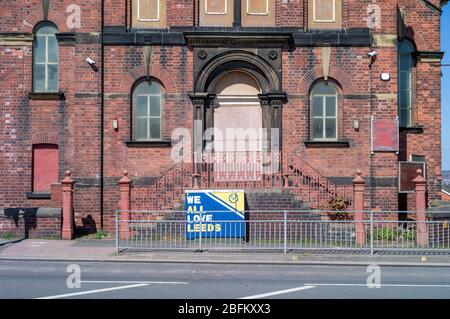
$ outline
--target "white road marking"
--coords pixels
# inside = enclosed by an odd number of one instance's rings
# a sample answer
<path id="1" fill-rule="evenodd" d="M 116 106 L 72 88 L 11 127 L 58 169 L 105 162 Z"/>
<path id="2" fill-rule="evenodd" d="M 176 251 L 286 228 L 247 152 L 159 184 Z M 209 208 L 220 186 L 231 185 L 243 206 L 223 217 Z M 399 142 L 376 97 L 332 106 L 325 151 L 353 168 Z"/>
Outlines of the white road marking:
<path id="1" fill-rule="evenodd" d="M 37 299 L 56 299 L 69 297 L 83 295 L 92 294 L 102 292 L 112 291 L 117 290 L 133 288 L 148 286 L 148 284 L 136 284 L 132 285 L 129 285 L 116 287 L 100 289 L 85 291 L 72 293 L 57 295 L 44 297 L 36 298 Z"/>
<path id="2" fill-rule="evenodd" d="M 308 285 L 306 286 L 298 287 L 289 289 L 271 292 L 266 293 L 262 294 L 256 295 L 240 298 L 241 299 L 258 299 L 272 296 L 289 293 L 314 288 L 316 287 L 312 285 Z"/>
<path id="3" fill-rule="evenodd" d="M 98 283 L 117 284 L 171 284 L 175 285 L 182 284 L 188 284 L 188 282 L 171 282 L 153 281 L 78 281 L 81 283 Z"/>
<path id="4" fill-rule="evenodd" d="M 450 288 L 450 285 L 438 285 L 426 284 L 422 285 L 418 284 L 381 284 L 380 287 L 413 287 L 422 288 L 420 287 L 427 288 Z M 305 285 L 324 286 L 332 286 L 353 287 L 367 287 L 367 284 L 348 284 L 344 283 L 336 284 L 331 284 L 325 283 L 327 284 L 321 284 L 315 283 L 313 284 L 307 284 Z"/>

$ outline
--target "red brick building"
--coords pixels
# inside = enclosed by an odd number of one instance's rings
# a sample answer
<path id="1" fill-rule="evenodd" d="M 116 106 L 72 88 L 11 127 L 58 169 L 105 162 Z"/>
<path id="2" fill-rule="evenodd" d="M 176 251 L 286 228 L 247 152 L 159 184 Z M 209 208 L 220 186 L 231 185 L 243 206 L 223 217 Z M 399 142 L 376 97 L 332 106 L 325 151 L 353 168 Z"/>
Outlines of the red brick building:
<path id="1" fill-rule="evenodd" d="M 295 199 L 321 209 L 332 199 L 343 195 L 351 202 L 351 182 L 359 168 L 366 181 L 365 207 L 392 210 L 414 209 L 414 198 L 408 192 L 413 173 L 419 167 L 425 167 L 429 201 L 441 197 L 441 116 L 440 83 L 441 79 L 440 20 L 442 0 L 106 0 L 9 0 L 1 2 L 0 46 L 1 116 L 0 143 L 0 208 L 29 207 L 60 207 L 57 185 L 50 186 L 64 177 L 64 171 L 70 169 L 75 180 L 74 207 L 77 227 L 114 229 L 114 211 L 118 208 L 119 192 L 118 181 L 126 168 L 133 181 L 131 209 L 175 209 L 180 207 L 183 191 L 197 182 L 201 188 L 242 188 L 252 192 L 256 189 L 267 191 L 266 207 L 283 205 L 295 208 Z M 235 152 L 242 160 L 234 158 L 224 171 L 218 172 L 219 164 L 207 164 L 204 159 L 192 165 L 194 150 L 213 148 L 217 159 L 219 141 L 230 141 L 229 136 L 200 137 L 211 128 L 239 128 L 267 133 L 267 144 L 261 143 L 262 136 L 246 138 L 257 142 L 257 149 L 250 159 L 247 151 Z M 276 163 L 274 172 L 261 172 L 261 162 Z M 176 128 L 183 128 L 191 134 L 181 142 Z M 292 195 L 282 200 L 274 194 L 281 189 Z M 174 154 L 190 160 L 174 164 Z M 246 164 L 242 170 L 237 169 L 237 162 Z M 261 154 L 276 154 L 267 160 Z"/>

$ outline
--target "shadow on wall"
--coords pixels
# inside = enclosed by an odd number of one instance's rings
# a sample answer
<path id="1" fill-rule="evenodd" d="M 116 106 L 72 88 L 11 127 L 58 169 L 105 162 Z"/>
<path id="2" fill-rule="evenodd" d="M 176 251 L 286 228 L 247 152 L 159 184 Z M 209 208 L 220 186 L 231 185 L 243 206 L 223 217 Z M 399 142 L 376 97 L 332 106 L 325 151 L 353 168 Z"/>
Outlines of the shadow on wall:
<path id="1" fill-rule="evenodd" d="M 82 226 L 79 226 L 75 228 L 75 236 L 78 237 L 85 236 L 83 235 L 93 234 L 97 232 L 97 228 L 96 223 L 91 214 L 86 217 L 85 218 L 81 218 L 82 222 Z"/>
<path id="2" fill-rule="evenodd" d="M 24 226 L 24 238 L 27 239 L 29 238 L 31 228 L 32 229 L 36 229 L 37 225 L 37 214 L 38 208 L 5 208 L 4 213 L 5 217 L 13 220 L 16 227 L 19 229 L 19 224 L 20 218 L 23 218 Z"/>

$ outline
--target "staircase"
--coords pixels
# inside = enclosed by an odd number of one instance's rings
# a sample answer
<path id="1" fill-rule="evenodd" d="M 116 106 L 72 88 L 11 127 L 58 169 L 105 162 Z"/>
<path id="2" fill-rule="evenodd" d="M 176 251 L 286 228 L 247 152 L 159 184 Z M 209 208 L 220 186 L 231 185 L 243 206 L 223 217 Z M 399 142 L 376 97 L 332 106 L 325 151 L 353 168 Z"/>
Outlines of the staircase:
<path id="1" fill-rule="evenodd" d="M 246 171 L 230 178 L 229 172 L 220 170 L 218 174 L 217 165 L 209 160 L 197 165 L 185 162 L 175 164 L 159 177 L 149 186 L 138 186 L 133 188 L 131 205 L 133 210 L 153 210 L 157 211 L 182 209 L 183 203 L 183 197 L 185 190 L 193 188 L 196 183 L 199 189 L 244 189 L 249 195 L 256 192 L 264 195 L 264 191 L 268 191 L 265 196 L 271 196 L 275 203 L 277 199 L 276 192 L 280 192 L 291 198 L 291 204 L 285 207 L 280 204 L 279 209 L 303 210 L 318 209 L 326 209 L 333 198 L 341 197 L 348 201 L 351 209 L 352 185 L 336 185 L 321 174 L 298 156 L 293 156 L 289 163 L 286 175 L 279 171 L 271 174 L 267 174 L 251 166 L 251 172 Z M 281 158 L 276 158 L 277 163 L 281 163 Z M 263 161 L 262 157 L 256 161 Z M 284 201 L 289 203 L 289 198 Z M 235 169 L 235 164 L 231 169 Z"/>
<path id="2" fill-rule="evenodd" d="M 289 184 L 295 195 L 310 204 L 311 208 L 316 209 L 327 209 L 331 200 L 340 197 L 348 203 L 348 209 L 350 210 L 352 206 L 353 189 L 352 185 L 337 185 L 324 176 L 296 154 L 293 155 L 289 161 Z"/>

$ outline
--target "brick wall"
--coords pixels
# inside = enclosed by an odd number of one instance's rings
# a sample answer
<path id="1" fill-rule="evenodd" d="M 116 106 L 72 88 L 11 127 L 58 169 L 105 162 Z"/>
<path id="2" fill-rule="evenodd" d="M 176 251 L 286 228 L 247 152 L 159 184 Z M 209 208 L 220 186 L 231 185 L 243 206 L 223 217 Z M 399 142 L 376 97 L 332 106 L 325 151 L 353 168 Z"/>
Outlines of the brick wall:
<path id="1" fill-rule="evenodd" d="M 10 208 L 8 209 L 0 210 L 0 238 L 48 238 L 57 239 L 61 238 L 61 209 L 45 208 Z"/>
<path id="2" fill-rule="evenodd" d="M 44 18 L 41 0 L 29 0 L 25 2 L 14 1 L 2 2 L 0 13 L 2 35 L 17 34 L 21 38 L 0 44 L 1 121 L 0 136 L 0 151 L 4 160 L 0 162 L 0 207 L 33 207 L 56 206 L 59 200 L 27 200 L 26 193 L 32 191 L 32 144 L 51 141 L 59 146 L 59 181 L 63 178 L 64 171 L 70 168 L 76 181 L 74 206 L 76 226 L 93 231 L 101 226 L 100 158 L 103 152 L 104 162 L 103 219 L 106 230 L 114 230 L 114 211 L 118 208 L 119 194 L 117 183 L 123 169 L 127 169 L 136 185 L 132 194 L 132 207 L 145 209 L 148 198 L 145 190 L 149 183 L 173 165 L 170 159 L 172 147 L 132 147 L 126 144 L 130 137 L 131 126 L 130 111 L 130 95 L 133 83 L 147 74 L 143 46 L 111 45 L 105 46 L 104 77 L 104 126 L 101 128 L 101 73 L 94 72 L 84 61 L 89 56 L 101 66 L 101 47 L 98 36 L 101 31 L 101 1 L 81 0 L 50 1 L 48 19 L 56 23 L 61 32 L 75 31 L 77 40 L 74 45 L 60 45 L 60 90 L 64 92 L 65 101 L 29 100 L 32 81 L 32 28 Z M 406 12 L 407 36 L 416 44 L 418 51 L 440 51 L 439 14 L 421 1 L 403 0 L 378 0 L 382 12 L 380 28 L 371 31 L 375 41 L 374 47 L 331 47 L 329 77 L 338 82 L 342 92 L 339 132 L 341 138 L 349 142 L 350 148 L 307 148 L 304 142 L 309 139 L 309 90 L 314 81 L 323 76 L 321 48 L 301 47 L 282 51 L 282 89 L 287 93 L 288 101 L 283 108 L 283 148 L 288 153 L 297 153 L 324 176 L 350 178 L 358 167 L 366 179 L 365 208 L 399 209 L 396 181 L 398 174 L 398 161 L 406 159 L 412 154 L 425 155 L 428 161 L 428 194 L 430 200 L 440 197 L 438 178 L 441 170 L 440 119 L 440 68 L 438 64 L 418 62 L 415 71 L 417 93 L 413 103 L 424 133 L 402 132 L 400 153 L 370 153 L 370 115 L 380 118 L 394 118 L 397 113 L 397 55 L 395 43 L 397 35 L 397 3 Z M 153 46 L 150 74 L 164 85 L 167 95 L 163 111 L 163 137 L 169 140 L 174 127 L 192 128 L 192 104 L 188 95 L 194 91 L 194 57 L 192 49 L 184 45 L 158 45 Z M 307 20 L 304 0 L 285 1 L 276 0 L 276 26 L 290 28 L 302 33 Z M 343 29 L 365 28 L 367 24 L 367 6 L 371 0 L 343 0 Z M 167 23 L 169 27 L 193 26 L 195 20 L 193 0 L 169 1 Z M 125 1 L 105 0 L 105 26 L 125 27 Z M 69 14 L 65 10 L 73 2 L 81 8 L 81 29 L 69 30 L 66 21 Z M 378 58 L 370 69 L 367 54 L 372 48 L 378 51 Z M 392 77 L 389 82 L 382 82 L 379 75 L 388 71 Z M 405 206 L 413 210 L 414 199 L 408 196 Z M 360 130 L 353 129 L 353 120 L 359 120 Z M 104 148 L 99 147 L 102 129 L 104 133 Z M 119 127 L 117 131 L 112 128 L 112 120 L 117 120 Z"/>

